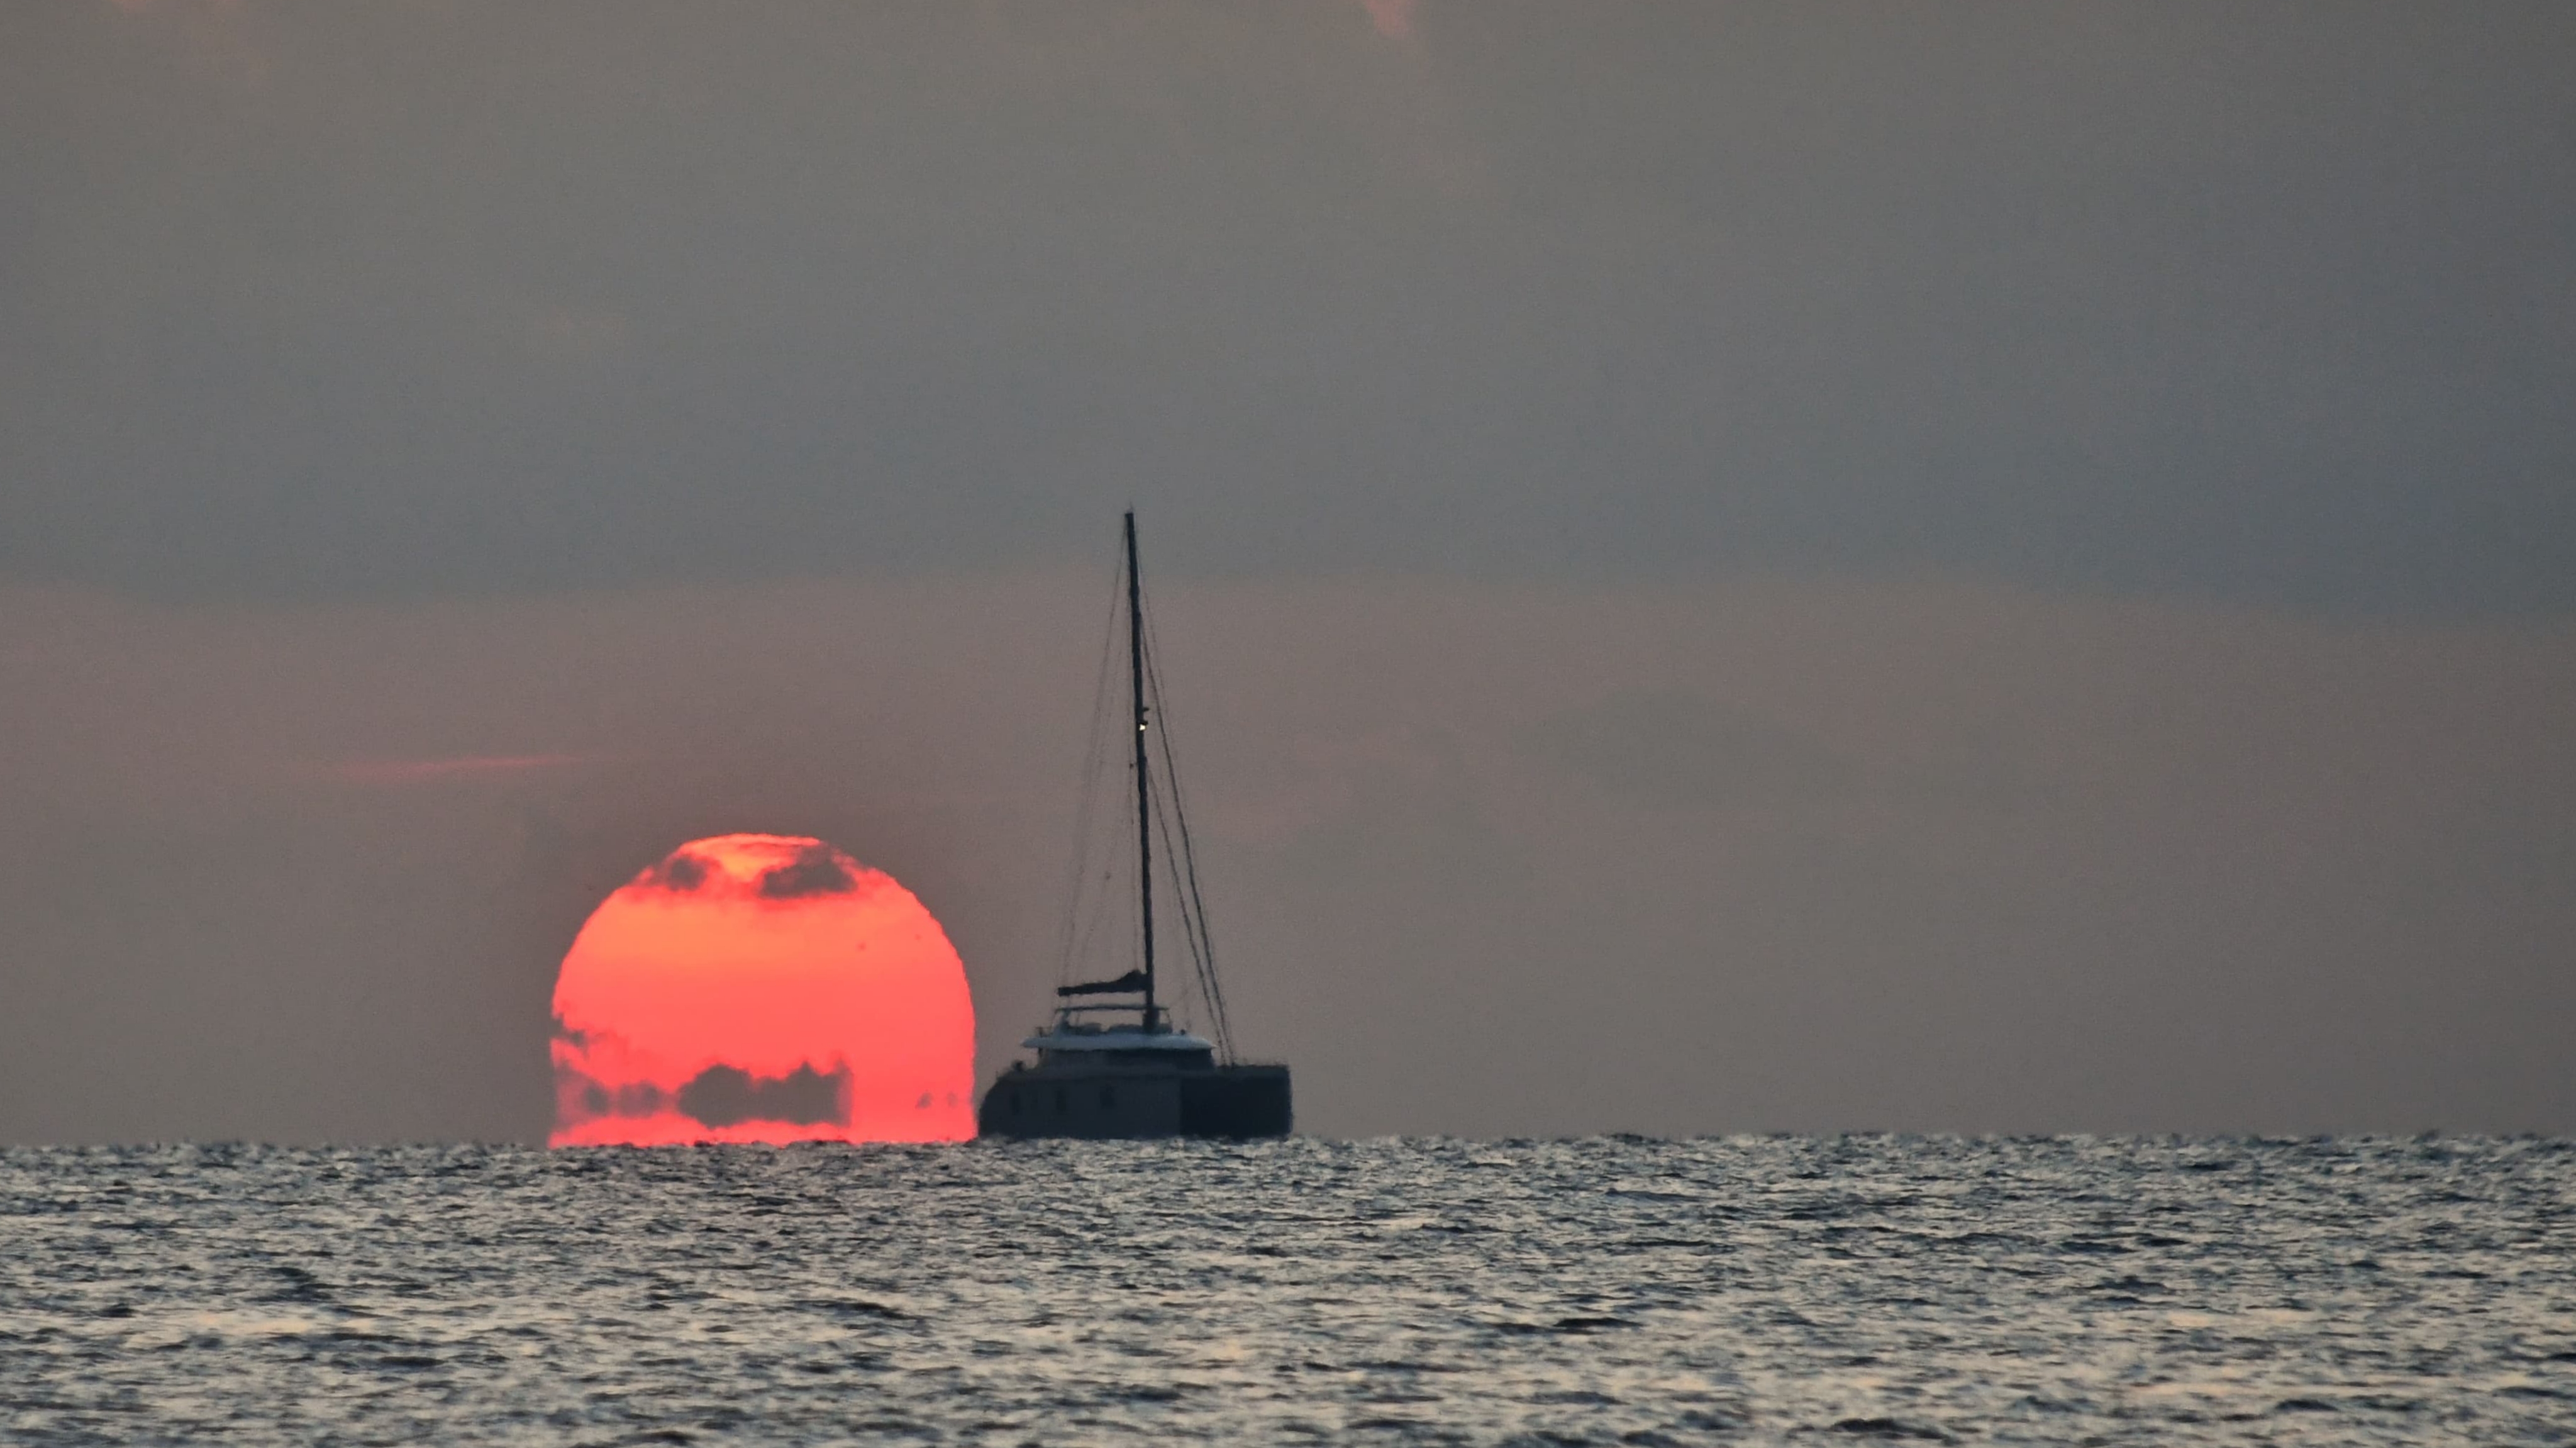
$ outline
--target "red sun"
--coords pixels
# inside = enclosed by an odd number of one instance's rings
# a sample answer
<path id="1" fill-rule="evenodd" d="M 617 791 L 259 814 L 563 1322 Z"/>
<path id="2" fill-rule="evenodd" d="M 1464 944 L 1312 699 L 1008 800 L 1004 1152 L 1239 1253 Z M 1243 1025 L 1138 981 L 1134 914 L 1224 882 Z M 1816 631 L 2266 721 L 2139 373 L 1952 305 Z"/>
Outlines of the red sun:
<path id="1" fill-rule="evenodd" d="M 930 911 L 896 881 L 815 839 L 740 833 L 687 843 L 616 891 L 592 913 L 562 964 L 554 995 L 555 1146 L 823 1140 L 898 1142 L 965 1140 L 972 1135 L 973 1010 L 961 960 Z"/>

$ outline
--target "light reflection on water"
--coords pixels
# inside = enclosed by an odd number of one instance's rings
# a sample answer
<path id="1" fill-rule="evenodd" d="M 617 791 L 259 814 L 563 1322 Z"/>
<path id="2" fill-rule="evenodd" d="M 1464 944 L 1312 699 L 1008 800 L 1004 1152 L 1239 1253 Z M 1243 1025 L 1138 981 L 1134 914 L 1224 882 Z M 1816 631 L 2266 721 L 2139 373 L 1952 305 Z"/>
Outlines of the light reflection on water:
<path id="1" fill-rule="evenodd" d="M 1865 1138 L 1519 1143 L 1420 1141 L 543 1152 L 489 1148 L 16 1150 L 0 1154 L 0 1437 L 14 1442 L 920 1440 L 1010 1443 L 1193 1437 L 1219 1441 L 2310 1443 L 2569 1440 L 2576 1429 L 2576 1145 L 2531 1140 L 2122 1141 Z"/>

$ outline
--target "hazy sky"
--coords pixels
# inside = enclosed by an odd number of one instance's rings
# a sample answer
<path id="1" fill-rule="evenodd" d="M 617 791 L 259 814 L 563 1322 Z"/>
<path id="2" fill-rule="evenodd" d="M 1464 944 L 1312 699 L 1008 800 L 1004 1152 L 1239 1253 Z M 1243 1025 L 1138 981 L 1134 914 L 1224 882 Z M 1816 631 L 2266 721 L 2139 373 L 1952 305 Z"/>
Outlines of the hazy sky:
<path id="1" fill-rule="evenodd" d="M 1140 507 L 1239 1033 L 1296 1064 L 1302 1125 L 1321 1132 L 1834 1129 L 2576 1128 L 2576 307 L 2576 11 L 2564 5 L 1848 6 L 1828 4 L 698 5 L 91 0 L 0 5 L 0 1139 L 543 1137 L 550 970 L 591 902 L 684 837 L 731 830 L 815 832 L 903 880 L 948 924 L 975 983 L 988 1074 L 1042 1010 L 1119 507 Z"/>

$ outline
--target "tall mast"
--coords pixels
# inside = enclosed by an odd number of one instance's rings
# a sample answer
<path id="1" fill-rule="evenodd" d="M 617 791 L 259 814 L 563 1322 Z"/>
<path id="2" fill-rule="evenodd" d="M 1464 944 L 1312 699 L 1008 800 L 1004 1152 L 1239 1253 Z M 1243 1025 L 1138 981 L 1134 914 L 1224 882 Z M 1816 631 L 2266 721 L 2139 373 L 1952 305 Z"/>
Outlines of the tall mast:
<path id="1" fill-rule="evenodd" d="M 1143 1019 L 1147 1032 L 1156 1027 L 1155 976 L 1148 751 L 1146 741 L 1147 718 L 1143 653 L 1144 638 L 1135 515 L 1131 508 L 1124 516 L 1128 608 L 1130 620 L 1133 762 L 1138 823 L 1140 910 L 1142 933 L 1144 987 Z"/>

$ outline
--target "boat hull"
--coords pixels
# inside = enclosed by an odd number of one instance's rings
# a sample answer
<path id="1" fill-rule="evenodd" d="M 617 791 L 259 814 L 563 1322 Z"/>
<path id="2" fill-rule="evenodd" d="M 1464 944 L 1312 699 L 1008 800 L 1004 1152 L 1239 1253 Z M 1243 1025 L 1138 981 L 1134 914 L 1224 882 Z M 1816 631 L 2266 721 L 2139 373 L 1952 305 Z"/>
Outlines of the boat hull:
<path id="1" fill-rule="evenodd" d="M 1240 1065 L 1176 1071 L 1124 1065 L 1071 1067 L 1043 1065 L 1004 1074 L 987 1092 L 977 1112 L 980 1135 L 1005 1138 L 1138 1139 L 1179 1137 L 1250 1139 L 1286 1136 L 1293 1126 L 1289 1069 L 1281 1065 Z"/>

